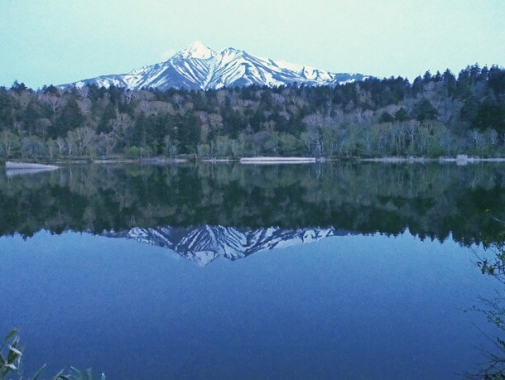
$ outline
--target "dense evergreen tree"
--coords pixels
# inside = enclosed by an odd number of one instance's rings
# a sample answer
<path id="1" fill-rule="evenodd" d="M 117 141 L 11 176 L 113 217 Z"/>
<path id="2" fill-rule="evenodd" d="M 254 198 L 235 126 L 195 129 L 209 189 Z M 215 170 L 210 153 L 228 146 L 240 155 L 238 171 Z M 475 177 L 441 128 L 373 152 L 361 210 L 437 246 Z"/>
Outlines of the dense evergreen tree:
<path id="1" fill-rule="evenodd" d="M 186 154 L 194 154 L 200 139 L 201 129 L 201 122 L 195 113 L 190 111 L 185 114 L 181 123 L 177 130 L 177 138 L 180 143 L 180 152 Z"/>
<path id="2" fill-rule="evenodd" d="M 71 93 L 66 100 L 66 104 L 62 107 L 60 112 L 57 115 L 54 122 L 48 131 L 49 137 L 55 139 L 59 137 L 63 137 L 67 135 L 67 132 L 81 127 L 84 121 L 84 117 L 81 112 L 74 93 Z"/>
<path id="3" fill-rule="evenodd" d="M 101 116 L 100 122 L 99 122 L 97 130 L 98 133 L 109 133 L 112 129 L 111 124 L 110 126 L 111 121 L 115 119 L 116 117 L 116 109 L 113 103 L 111 102 L 107 104 L 107 105 Z"/>
<path id="4" fill-rule="evenodd" d="M 16 80 L 11 87 L 11 90 L 16 93 L 19 94 L 20 94 L 25 91 L 27 91 L 29 90 L 24 83 L 20 83 Z"/>
<path id="5" fill-rule="evenodd" d="M 407 121 L 410 117 L 409 112 L 403 107 L 402 107 L 396 111 L 394 115 L 394 119 L 399 122 Z"/>
<path id="6" fill-rule="evenodd" d="M 456 90 L 456 86 L 457 82 L 455 77 L 449 69 L 447 69 L 444 73 L 442 77 L 442 80 L 445 87 L 447 91 L 448 96 L 452 96 L 455 94 Z"/>
<path id="7" fill-rule="evenodd" d="M 478 106 L 473 122 L 473 127 L 482 131 L 488 129 L 492 129 L 497 131 L 502 140 L 505 133 L 505 104 L 497 101 L 493 99 L 488 98 L 481 102 Z"/>
<path id="8" fill-rule="evenodd" d="M 495 97 L 498 98 L 505 94 L 505 70 L 500 70 L 497 66 L 493 66 L 490 70 L 488 76 L 488 84 L 491 89 L 494 93 Z"/>
<path id="9" fill-rule="evenodd" d="M 13 101 L 8 91 L 5 87 L 0 87 L 0 131 L 3 129 L 12 129 L 14 121 L 13 116 Z"/>
<path id="10" fill-rule="evenodd" d="M 438 111 L 428 99 L 424 98 L 415 105 L 413 113 L 415 117 L 418 121 L 433 120 L 438 116 Z"/>
<path id="11" fill-rule="evenodd" d="M 384 123 L 388 123 L 393 122 L 395 121 L 395 117 L 388 112 L 383 112 L 380 117 L 379 120 L 379 122 Z"/>

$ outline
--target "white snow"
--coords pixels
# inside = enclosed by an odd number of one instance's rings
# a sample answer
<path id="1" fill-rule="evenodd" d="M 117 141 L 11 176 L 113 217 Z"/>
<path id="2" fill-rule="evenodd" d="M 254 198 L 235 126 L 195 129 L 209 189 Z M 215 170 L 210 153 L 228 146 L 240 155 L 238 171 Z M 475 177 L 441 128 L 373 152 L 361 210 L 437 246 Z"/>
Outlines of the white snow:
<path id="1" fill-rule="evenodd" d="M 240 56 L 239 51 L 236 50 L 231 48 L 227 48 L 220 53 L 219 56 L 220 57 L 219 62 L 220 65 L 226 65 L 231 62 L 236 61 Z"/>
<path id="2" fill-rule="evenodd" d="M 293 83 L 313 85 L 335 85 L 336 74 L 310 66 L 252 56 L 243 51 L 232 48 L 228 48 L 217 53 L 198 40 L 184 50 L 179 52 L 165 62 L 132 70 L 128 74 L 103 76 L 73 83 L 77 87 L 82 87 L 89 83 L 95 83 L 100 86 L 108 87 L 112 85 L 126 87 L 132 89 L 139 89 L 144 86 L 158 87 L 164 89 L 180 84 L 170 84 L 178 80 L 178 76 L 172 78 L 169 73 L 175 71 L 196 87 L 204 89 L 214 89 L 232 85 L 239 80 L 243 83 L 273 86 L 283 85 L 287 83 Z M 340 80 L 340 83 L 355 82 L 354 74 L 350 74 L 345 80 Z"/>
<path id="3" fill-rule="evenodd" d="M 183 51 L 181 53 L 181 57 L 185 58 L 208 59 L 213 57 L 217 54 L 201 42 L 200 41 L 196 41 Z"/>
<path id="4" fill-rule="evenodd" d="M 283 69 L 285 69 L 296 72 L 301 72 L 304 68 L 306 66 L 299 64 L 292 63 L 281 61 L 272 61 L 277 64 L 277 66 Z"/>

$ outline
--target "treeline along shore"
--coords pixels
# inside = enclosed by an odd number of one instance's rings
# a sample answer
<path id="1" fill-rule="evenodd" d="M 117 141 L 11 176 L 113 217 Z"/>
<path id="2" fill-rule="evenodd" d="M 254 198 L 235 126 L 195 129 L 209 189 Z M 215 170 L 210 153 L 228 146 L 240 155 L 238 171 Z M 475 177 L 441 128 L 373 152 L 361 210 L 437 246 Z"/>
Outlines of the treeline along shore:
<path id="1" fill-rule="evenodd" d="M 505 239 L 501 221 L 505 220 L 505 166 L 501 164 L 471 165 L 385 165 L 367 162 L 360 163 L 341 161 L 310 165 L 214 165 L 205 163 L 172 165 L 70 165 L 33 175 L 7 175 L 0 171 L 0 236 L 18 234 L 28 238 L 41 230 L 59 233 L 69 230 L 101 234 L 105 231 L 127 231 L 134 227 L 147 228 L 165 226 L 180 228 L 208 225 L 241 228 L 267 228 L 273 226 L 292 230 L 310 227 L 331 227 L 352 233 L 397 235 L 408 231 L 422 239 L 454 240 L 463 245 L 503 243 Z"/>
<path id="2" fill-rule="evenodd" d="M 448 70 L 434 74 L 427 72 L 411 81 L 402 77 L 383 79 L 374 78 L 335 86 L 306 87 L 295 84 L 274 88 L 253 86 L 202 91 L 175 89 L 164 91 L 149 88 L 134 91 L 112 86 L 108 88 L 91 86 L 59 88 L 51 85 L 34 91 L 23 84 L 16 81 L 10 88 L 0 87 L 0 160 L 49 161 L 65 159 L 139 159 L 155 157 L 205 159 L 239 158 L 263 156 L 278 157 L 355 158 L 414 157 L 453 157 L 464 154 L 473 157 L 489 158 L 505 156 L 505 69 L 495 66 L 482 68 L 476 64 L 460 71 L 457 75 Z"/>

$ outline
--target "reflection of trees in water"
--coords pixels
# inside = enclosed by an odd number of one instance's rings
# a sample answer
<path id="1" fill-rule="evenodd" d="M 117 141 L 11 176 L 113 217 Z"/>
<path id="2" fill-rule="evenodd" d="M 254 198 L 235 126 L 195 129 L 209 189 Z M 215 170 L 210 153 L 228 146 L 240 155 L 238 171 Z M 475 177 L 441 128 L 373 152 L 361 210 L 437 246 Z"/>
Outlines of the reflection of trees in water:
<path id="1" fill-rule="evenodd" d="M 41 229 L 47 229 L 58 233 L 68 229 L 97 232 L 163 225 L 184 227 L 208 224 L 251 228 L 273 226 L 289 228 L 317 226 L 329 226 L 362 233 L 400 234 L 407 229 L 423 238 L 445 240 L 450 234 L 457 241 L 467 245 L 475 242 L 498 241 L 500 229 L 489 217 L 490 212 L 499 217 L 505 217 L 505 198 L 502 193 L 504 169 L 500 165 L 489 164 L 460 167 L 452 165 L 416 165 L 364 163 L 334 163 L 318 165 L 280 165 L 264 166 L 229 164 L 213 164 L 156 166 L 86 165 L 64 168 L 58 171 L 30 176 L 8 177 L 0 176 L 0 234 L 20 232 L 29 236 Z"/>

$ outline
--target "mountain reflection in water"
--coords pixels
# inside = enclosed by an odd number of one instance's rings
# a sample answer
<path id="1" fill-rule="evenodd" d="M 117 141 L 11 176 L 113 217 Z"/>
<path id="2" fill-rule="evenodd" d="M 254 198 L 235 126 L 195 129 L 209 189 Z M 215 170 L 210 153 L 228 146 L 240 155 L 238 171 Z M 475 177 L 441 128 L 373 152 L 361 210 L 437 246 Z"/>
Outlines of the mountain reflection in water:
<path id="1" fill-rule="evenodd" d="M 41 229 L 57 233 L 70 230 L 101 234 L 108 231 L 128 231 L 135 228 L 147 229 L 162 226 L 185 229 L 205 225 L 232 227 L 238 229 L 262 229 L 274 226 L 289 230 L 309 228 L 334 228 L 339 230 L 365 234 L 379 233 L 398 235 L 408 230 L 415 236 L 443 241 L 449 237 L 463 245 L 484 242 L 488 243 L 500 240 L 502 227 L 495 219 L 505 220 L 504 165 L 488 163 L 479 165 L 458 166 L 447 164 L 420 164 L 335 163 L 298 166 L 254 166 L 237 164 L 164 166 L 87 165 L 66 167 L 57 171 L 26 176 L 7 177 L 0 173 L 0 235 L 22 234 L 29 237 Z"/>
<path id="2" fill-rule="evenodd" d="M 233 227 L 213 226 L 207 226 L 175 229 L 169 226 L 152 228 L 134 228 L 126 232 L 119 233 L 115 232 L 107 233 L 103 236 L 133 239 L 140 242 L 171 249 L 201 266 L 206 265 L 218 257 L 222 257 L 231 260 L 242 258 L 257 252 L 303 244 L 320 240 L 326 237 L 348 235 L 346 231 L 338 231 L 332 227 L 326 228 L 306 228 L 294 230 L 290 230 L 273 227 L 262 229 L 238 229 Z"/>

